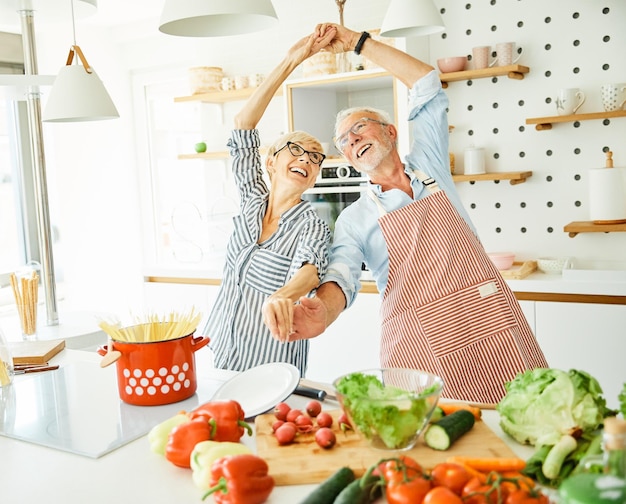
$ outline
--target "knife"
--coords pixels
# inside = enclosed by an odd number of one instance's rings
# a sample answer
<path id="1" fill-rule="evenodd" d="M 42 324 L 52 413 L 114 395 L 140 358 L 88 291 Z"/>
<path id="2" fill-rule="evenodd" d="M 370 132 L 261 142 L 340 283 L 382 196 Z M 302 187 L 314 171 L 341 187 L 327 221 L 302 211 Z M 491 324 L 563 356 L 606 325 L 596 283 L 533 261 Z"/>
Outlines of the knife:
<path id="1" fill-rule="evenodd" d="M 331 385 L 301 378 L 298 386 L 294 392 L 296 394 L 317 399 L 321 401 L 328 400 L 336 401 L 337 400 L 334 389 Z"/>
<path id="2" fill-rule="evenodd" d="M 309 397 L 323 402 L 326 397 L 327 393 L 323 390 L 305 386 L 299 384 L 294 391 L 294 394 L 302 396 Z"/>

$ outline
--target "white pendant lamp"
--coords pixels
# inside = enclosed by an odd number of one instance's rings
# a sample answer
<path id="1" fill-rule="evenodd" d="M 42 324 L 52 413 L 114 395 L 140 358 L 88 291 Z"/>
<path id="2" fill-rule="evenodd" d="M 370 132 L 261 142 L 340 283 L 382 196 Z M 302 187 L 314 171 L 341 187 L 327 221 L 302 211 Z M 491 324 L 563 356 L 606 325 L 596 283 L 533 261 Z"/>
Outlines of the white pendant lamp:
<path id="1" fill-rule="evenodd" d="M 71 46 L 65 66 L 61 68 L 55 80 L 42 117 L 43 122 L 77 122 L 119 118 L 119 113 L 99 77 L 87 61 L 82 51 L 75 41 L 75 30 L 73 0 L 72 1 L 72 24 L 74 32 L 74 45 Z M 72 64 L 76 56 L 76 64 Z"/>
<path id="2" fill-rule="evenodd" d="M 166 0 L 162 13 L 159 30 L 165 34 L 190 37 L 213 37 L 235 35 L 260 31 L 274 26 L 278 19 L 270 0 Z"/>
<path id="3" fill-rule="evenodd" d="M 391 1 L 382 24 L 380 35 L 387 37 L 408 37 L 429 35 L 443 32 L 445 28 L 442 18 L 437 8 L 431 0 L 391 0 Z"/>
<path id="4" fill-rule="evenodd" d="M 113 102 L 99 77 L 87 62 L 79 46 L 75 45 L 71 47 L 66 66 L 61 68 L 55 80 L 42 118 L 43 122 L 74 122 L 100 120 L 118 118 L 119 114 Z M 71 65 L 75 52 L 83 65 L 77 64 Z"/>

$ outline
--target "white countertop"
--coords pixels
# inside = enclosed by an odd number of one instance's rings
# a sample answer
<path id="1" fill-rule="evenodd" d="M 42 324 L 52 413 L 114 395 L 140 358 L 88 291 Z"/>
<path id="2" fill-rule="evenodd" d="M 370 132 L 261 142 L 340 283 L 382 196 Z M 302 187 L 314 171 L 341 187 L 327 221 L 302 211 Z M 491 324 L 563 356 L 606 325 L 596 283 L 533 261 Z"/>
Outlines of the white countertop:
<path id="1" fill-rule="evenodd" d="M 46 502 L 67 504 L 88 502 L 92 504 L 130 503 L 171 504 L 175 502 L 201 502 L 202 491 L 193 484 L 189 470 L 176 467 L 150 451 L 146 435 L 98 458 L 91 458 L 7 437 L 0 436 L 1 471 L 0 490 L 3 502 L 24 503 Z M 204 347 L 196 353 L 197 372 L 198 380 L 210 380 L 225 381 L 233 372 L 212 369 L 210 365 L 210 352 Z M 298 501 L 310 492 L 314 485 L 276 487 L 267 502 L 271 504 L 281 504 Z M 531 455 L 532 449 L 518 444 L 505 436 L 498 426 L 498 414 L 494 411 L 484 411 L 483 419 L 492 430 L 501 436 L 514 452 L 524 459 Z M 79 362 L 98 363 L 101 358 L 97 353 L 66 349 L 51 361 L 64 366 Z M 293 406 L 302 407 L 308 399 L 298 396 L 291 396 L 287 401 Z M 244 435 L 243 442 L 255 450 L 254 439 Z M 88 423 L 93 420 L 85 410 L 81 415 L 80 421 Z M 336 403 L 326 402 L 324 407 L 337 408 Z M 29 377 L 22 375 L 15 377 L 15 383 Z M 94 395 L 101 385 L 94 383 Z M 108 380 L 114 374 L 104 373 Z"/>
<path id="2" fill-rule="evenodd" d="M 527 292 L 621 296 L 626 296 L 626 272 L 622 270 L 615 270 L 615 275 L 609 270 L 575 270 L 581 275 L 565 274 L 548 274 L 537 271 L 520 280 L 510 279 L 506 280 L 514 292 Z M 222 272 L 213 269 L 171 268 L 150 267 L 144 269 L 144 278 L 153 277 L 181 279 L 186 280 L 203 279 L 219 281 Z"/>

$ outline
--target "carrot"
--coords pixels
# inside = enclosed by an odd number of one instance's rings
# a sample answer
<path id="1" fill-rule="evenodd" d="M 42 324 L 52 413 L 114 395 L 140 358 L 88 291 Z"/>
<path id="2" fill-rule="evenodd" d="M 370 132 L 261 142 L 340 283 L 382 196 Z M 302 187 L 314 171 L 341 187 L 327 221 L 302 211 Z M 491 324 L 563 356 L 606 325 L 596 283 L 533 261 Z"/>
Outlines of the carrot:
<path id="1" fill-rule="evenodd" d="M 471 467 L 481 472 L 487 473 L 491 471 L 501 472 L 510 471 L 520 471 L 524 469 L 526 465 L 525 460 L 517 457 L 495 457 L 491 458 L 485 457 L 476 457 L 454 456 L 448 458 L 446 462 L 451 462 L 463 464 Z"/>
<path id="2" fill-rule="evenodd" d="M 535 487 L 535 481 L 531 478 L 518 471 L 505 471 L 500 474 L 504 477 L 508 479 L 515 480 L 514 484 L 513 482 L 514 489 L 521 488 L 519 489 L 529 490 Z"/>
<path id="3" fill-rule="evenodd" d="M 466 410 L 473 414 L 476 420 L 480 420 L 482 416 L 482 412 L 480 408 L 466 403 L 446 402 L 439 402 L 437 405 L 443 412 L 445 416 L 449 415 L 454 412 L 461 409 Z"/>
<path id="4" fill-rule="evenodd" d="M 457 462 L 453 462 L 464 468 L 467 472 L 467 473 L 473 477 L 477 477 L 480 481 L 482 485 L 483 484 L 487 481 L 487 474 L 477 470 L 470 466 L 469 465 Z"/>

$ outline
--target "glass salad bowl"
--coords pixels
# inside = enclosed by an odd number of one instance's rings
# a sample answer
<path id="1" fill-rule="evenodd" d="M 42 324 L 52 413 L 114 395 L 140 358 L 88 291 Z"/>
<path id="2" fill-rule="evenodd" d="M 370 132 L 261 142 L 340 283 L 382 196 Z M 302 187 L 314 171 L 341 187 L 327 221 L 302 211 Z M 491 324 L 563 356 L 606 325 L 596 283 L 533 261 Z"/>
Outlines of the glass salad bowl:
<path id="1" fill-rule="evenodd" d="M 437 405 L 444 383 L 441 377 L 423 371 L 400 368 L 380 368 L 355 372 L 338 377 L 333 383 L 338 400 L 343 410 L 349 418 L 354 428 L 367 439 L 372 447 L 385 450 L 408 450 L 414 447 L 420 435 L 428 423 Z"/>

